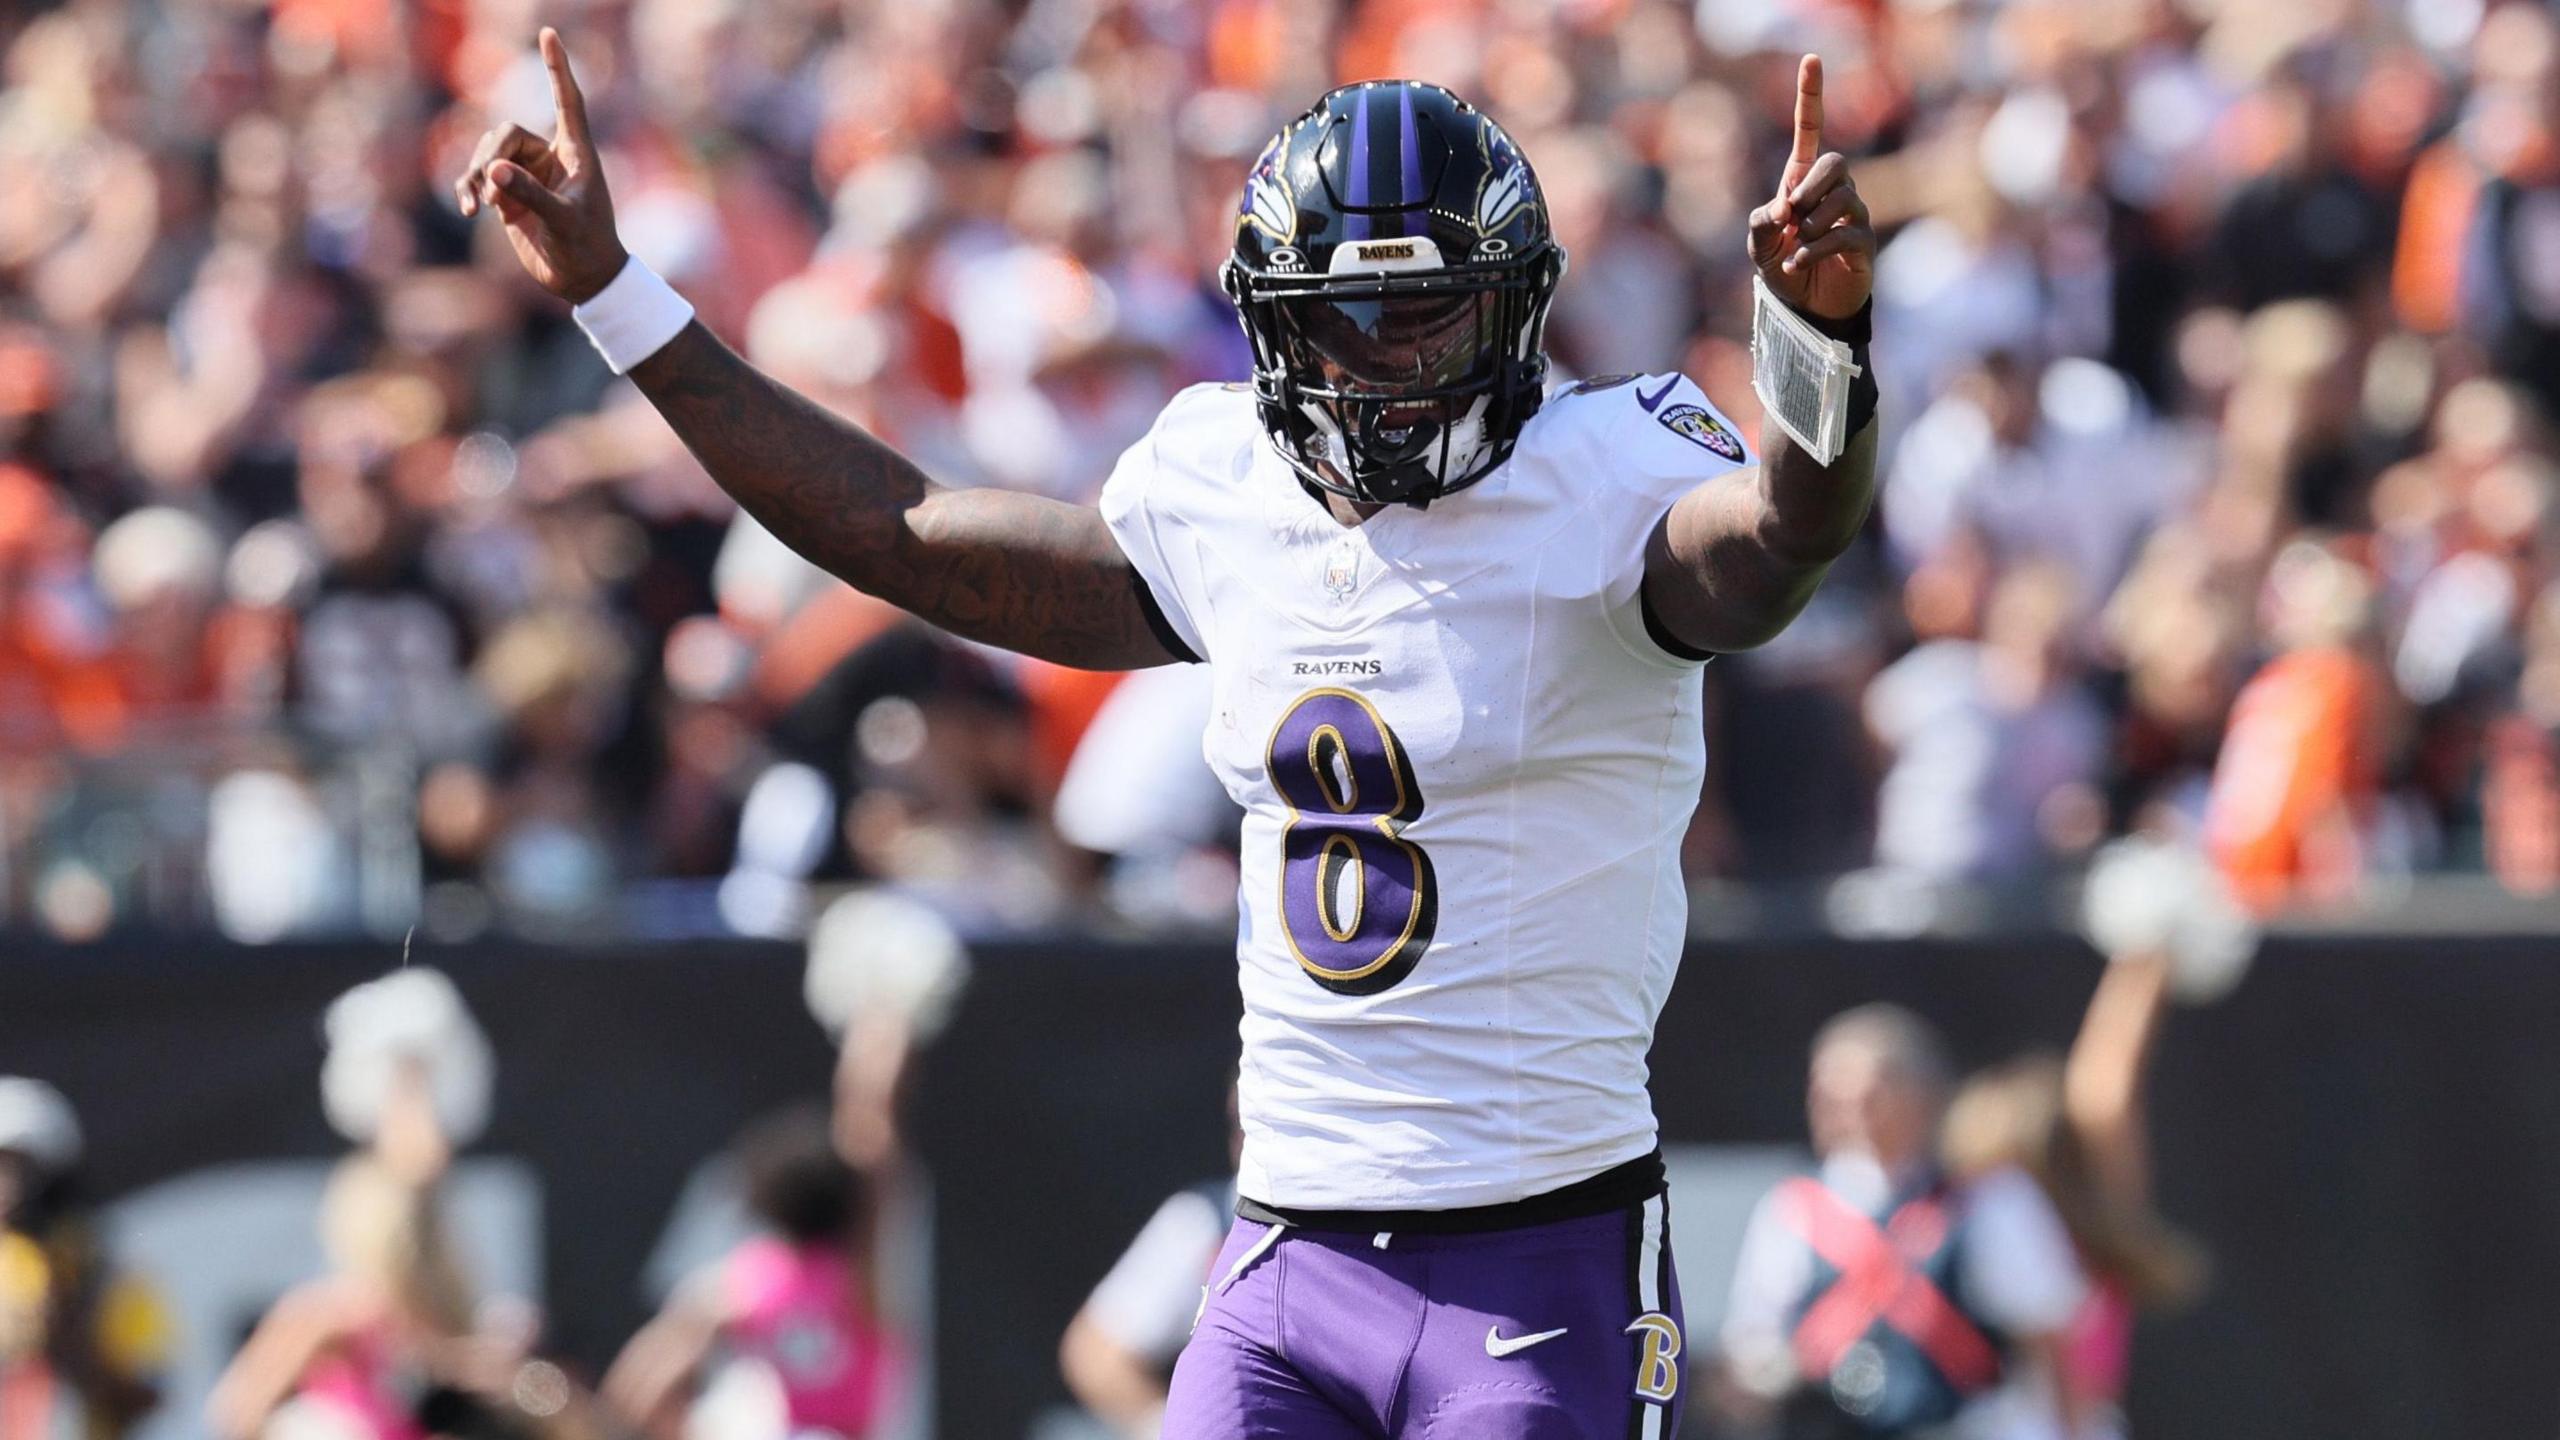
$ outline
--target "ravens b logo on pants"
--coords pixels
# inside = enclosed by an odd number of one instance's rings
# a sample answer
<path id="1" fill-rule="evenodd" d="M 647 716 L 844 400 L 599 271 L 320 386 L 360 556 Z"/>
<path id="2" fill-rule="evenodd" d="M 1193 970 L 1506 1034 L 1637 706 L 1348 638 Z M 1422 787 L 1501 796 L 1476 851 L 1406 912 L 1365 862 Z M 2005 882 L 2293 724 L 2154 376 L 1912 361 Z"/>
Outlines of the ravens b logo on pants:
<path id="1" fill-rule="evenodd" d="M 1668 1404 L 1677 1395 L 1680 1377 L 1678 1361 L 1683 1349 L 1683 1342 L 1678 1323 L 1660 1312 L 1648 1312 L 1629 1324 L 1626 1333 L 1639 1334 L 1641 1338 L 1634 1392 L 1637 1397 L 1658 1404 Z"/>

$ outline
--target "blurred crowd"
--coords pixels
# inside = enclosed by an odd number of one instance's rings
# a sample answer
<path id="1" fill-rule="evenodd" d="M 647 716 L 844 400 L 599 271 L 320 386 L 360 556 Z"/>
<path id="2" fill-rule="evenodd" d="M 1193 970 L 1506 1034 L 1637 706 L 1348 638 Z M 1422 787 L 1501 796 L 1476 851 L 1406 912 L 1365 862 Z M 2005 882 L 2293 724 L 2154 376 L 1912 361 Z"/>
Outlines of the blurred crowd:
<path id="1" fill-rule="evenodd" d="M 1778 174 L 1795 52 L 1828 60 L 1827 136 L 1851 153 L 1882 232 L 1876 330 L 1887 444 L 1879 523 L 1787 637 L 1709 668 L 1713 780 L 1690 844 L 1691 873 L 1764 881 L 1866 870 L 2001 884 L 2072 866 L 2110 833 L 2174 817 L 2264 906 L 2341 898 L 2417 871 L 2481 871 L 2526 894 L 2560 886 L 2560 624 L 2551 407 L 2560 400 L 2560 33 L 2545 6 L 2512 0 L 64 0 L 0 13 L 0 923 L 78 937 L 137 922 L 213 927 L 248 940 L 358 928 L 796 932 L 814 883 L 883 881 L 938 902 L 969 931 L 1219 919 L 1233 893 L 1228 810 L 1198 758 L 1199 677 L 1172 670 L 1119 682 L 956 646 L 823 578 L 743 520 L 448 189 L 492 122 L 551 123 L 533 30 L 559 23 L 590 97 L 626 240 L 759 365 L 892 439 L 942 479 L 1086 498 L 1177 386 L 1243 375 L 1247 352 L 1213 280 L 1247 163 L 1276 124 L 1336 81 L 1402 73 L 1447 83 L 1501 118 L 1537 164 L 1572 264 L 1548 338 L 1562 375 L 1683 369 L 1750 423 L 1742 219 Z"/>

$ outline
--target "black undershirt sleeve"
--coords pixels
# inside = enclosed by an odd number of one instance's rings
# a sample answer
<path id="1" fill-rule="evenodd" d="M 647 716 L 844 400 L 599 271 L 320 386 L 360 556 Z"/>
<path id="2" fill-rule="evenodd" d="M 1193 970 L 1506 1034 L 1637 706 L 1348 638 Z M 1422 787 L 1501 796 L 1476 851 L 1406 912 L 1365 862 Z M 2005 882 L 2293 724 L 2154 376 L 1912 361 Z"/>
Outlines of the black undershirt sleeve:
<path id="1" fill-rule="evenodd" d="M 1151 632 L 1176 659 L 1184 663 L 1202 663 L 1202 658 L 1193 651 L 1171 624 L 1143 574 L 1133 565 L 1130 574 L 1133 589 L 1141 605 L 1145 620 Z"/>
<path id="2" fill-rule="evenodd" d="M 1639 586 L 1640 609 L 1646 633 L 1656 646 L 1666 653 L 1684 661 L 1701 662 L 1713 659 L 1719 652 L 1697 648 L 1678 638 L 1660 619 L 1648 592 Z"/>

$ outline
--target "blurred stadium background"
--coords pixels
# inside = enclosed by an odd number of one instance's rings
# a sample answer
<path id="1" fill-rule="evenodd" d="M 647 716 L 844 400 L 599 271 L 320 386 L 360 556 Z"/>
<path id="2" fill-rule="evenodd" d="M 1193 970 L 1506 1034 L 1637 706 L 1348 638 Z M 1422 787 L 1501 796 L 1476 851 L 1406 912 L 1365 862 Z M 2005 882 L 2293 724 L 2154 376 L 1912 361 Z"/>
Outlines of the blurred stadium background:
<path id="1" fill-rule="evenodd" d="M 1708 669 L 1712 778 L 1687 846 L 1697 940 L 1656 1054 L 1658 1101 L 1681 1172 L 1692 1333 L 1706 1343 L 1747 1201 L 1802 1143 L 1803 1046 L 1826 1015 L 1888 996 L 1938 1021 L 1968 1067 L 2070 1042 L 2099 963 L 2067 922 L 2090 855 L 2134 830 L 2191 835 L 2270 927 L 2265 953 L 2231 1000 L 2168 1021 L 2150 1109 L 2160 1208 L 2212 1252 L 2211 1289 L 2142 1330 L 2128 1403 L 2138 1435 L 2473 1436 L 2550 1433 L 2560 1286 L 2560 461 L 2560 23 L 2527 0 L 0 0 L 0 1069 L 60 1086 L 86 1131 L 83 1180 L 122 1261 L 167 1297 L 169 1386 L 147 1436 L 203 1434 L 204 1387 L 272 1300 L 323 1264 L 311 1220 L 333 1140 L 317 1087 L 329 999 L 414 953 L 454 976 L 496 1059 L 487 1135 L 452 1171 L 456 1239 L 481 1290 L 539 1301 L 542 1351 L 591 1381 L 705 1248 L 706 1167 L 757 1114 L 829 1093 L 830 1047 L 800 1002 L 804 935 L 838 890 L 883 886 L 935 909 L 975 951 L 969 991 L 896 1087 L 915 1176 L 894 1225 L 911 1402 L 878 1435 L 1082 1436 L 1056 1368 L 1059 1331 L 1157 1199 L 1221 1166 L 1223 1071 L 1233 1063 L 1231 812 L 1199 758 L 1203 676 L 1091 677 L 950 643 L 821 577 L 741 518 L 448 188 L 495 120 L 550 125 L 533 28 L 561 25 L 592 101 L 627 241 L 755 361 L 915 453 L 941 478 L 1085 498 L 1176 387 L 1245 374 L 1243 341 L 1212 281 L 1244 168 L 1275 124 L 1334 82 L 1396 73 L 1445 82 L 1501 117 L 1539 167 L 1572 259 L 1549 341 L 1570 375 L 1682 369 L 1751 421 L 1742 222 L 1781 159 L 1794 54 L 1825 55 L 1830 142 L 1851 154 L 1883 235 L 1875 331 L 1887 426 L 1879 519 L 1786 637 Z"/>

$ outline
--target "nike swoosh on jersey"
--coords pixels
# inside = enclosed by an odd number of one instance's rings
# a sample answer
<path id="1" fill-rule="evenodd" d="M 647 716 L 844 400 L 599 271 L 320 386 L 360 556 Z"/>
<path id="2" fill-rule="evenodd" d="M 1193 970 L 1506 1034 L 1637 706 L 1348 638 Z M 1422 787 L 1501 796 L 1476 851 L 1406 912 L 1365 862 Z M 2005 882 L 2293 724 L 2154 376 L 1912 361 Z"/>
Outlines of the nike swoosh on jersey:
<path id="1" fill-rule="evenodd" d="M 1638 402 L 1647 414 L 1654 413 L 1679 382 L 1680 377 L 1676 375 L 1666 380 L 1661 388 L 1649 397 L 1639 390 L 1637 394 Z"/>
<path id="2" fill-rule="evenodd" d="M 1485 1342 L 1485 1351 L 1489 1357 L 1502 1358 L 1566 1334 L 1568 1329 L 1562 1328 L 1509 1338 L 1502 1337 L 1497 1326 L 1489 1329 Z"/>

